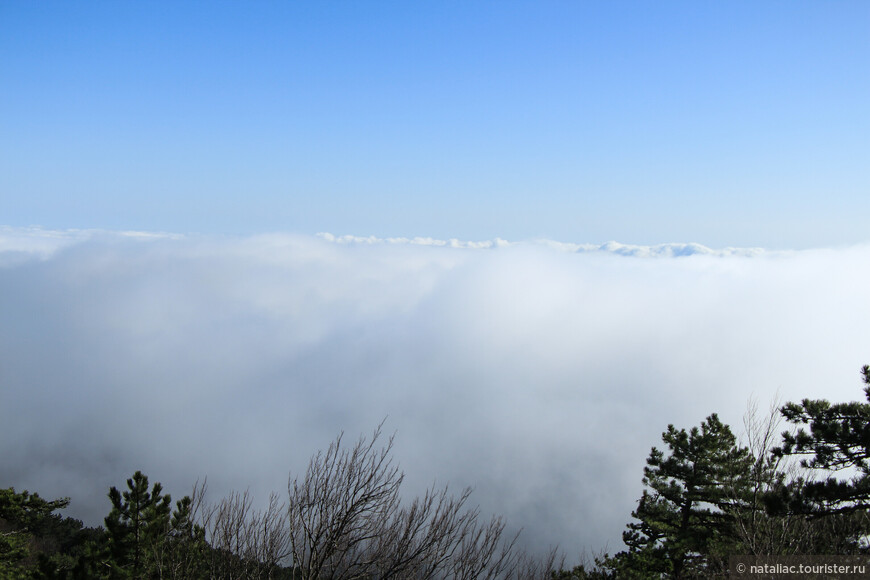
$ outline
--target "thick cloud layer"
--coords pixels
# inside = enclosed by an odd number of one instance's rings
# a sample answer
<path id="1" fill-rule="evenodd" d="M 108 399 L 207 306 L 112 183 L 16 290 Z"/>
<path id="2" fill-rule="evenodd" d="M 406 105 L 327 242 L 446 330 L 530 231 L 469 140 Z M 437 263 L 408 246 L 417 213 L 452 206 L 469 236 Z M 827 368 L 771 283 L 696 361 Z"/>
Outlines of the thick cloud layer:
<path id="1" fill-rule="evenodd" d="M 434 481 L 476 488 L 472 497 L 485 511 L 504 514 L 532 547 L 558 543 L 569 553 L 620 547 L 619 537 L 639 496 L 644 459 L 669 423 L 690 428 L 715 411 L 736 428 L 751 396 L 765 406 L 776 397 L 852 400 L 862 397 L 857 370 L 870 360 L 870 246 L 784 253 L 729 249 L 716 251 L 687 243 L 650 248 L 494 241 L 483 243 L 280 235 L 222 239 L 134 233 L 62 232 L 4 229 L 0 239 L 0 485 L 39 491 L 44 496 L 72 495 L 71 514 L 96 524 L 109 511 L 106 491 L 140 468 L 178 497 L 207 475 L 214 499 L 233 489 L 249 489 L 260 497 L 286 488 L 288 473 L 303 471 L 311 454 L 343 430 L 355 437 L 387 418 L 386 431 L 397 431 L 395 455 L 406 473 L 406 492 L 415 494 Z"/>

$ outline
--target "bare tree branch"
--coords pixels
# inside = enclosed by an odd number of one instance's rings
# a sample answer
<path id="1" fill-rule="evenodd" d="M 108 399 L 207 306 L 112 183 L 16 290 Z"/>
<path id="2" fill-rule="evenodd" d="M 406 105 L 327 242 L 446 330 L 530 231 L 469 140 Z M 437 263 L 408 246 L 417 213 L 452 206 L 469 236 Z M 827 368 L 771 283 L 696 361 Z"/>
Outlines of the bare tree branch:
<path id="1" fill-rule="evenodd" d="M 343 433 L 323 452 L 319 452 L 313 457 L 303 478 L 291 478 L 288 484 L 289 543 L 294 568 L 292 577 L 304 580 L 406 579 L 421 580 L 449 578 L 464 579 L 548 578 L 556 560 L 555 551 L 549 559 L 536 560 L 514 550 L 517 536 L 505 537 L 503 519 L 496 517 L 482 524 L 478 508 L 465 508 L 471 492 L 469 487 L 453 497 L 447 488 L 432 487 L 406 505 L 402 505 L 399 492 L 404 476 L 393 463 L 391 455 L 394 436 L 389 437 L 380 447 L 383 423 L 367 438 L 362 436 L 351 449 L 343 447 Z"/>

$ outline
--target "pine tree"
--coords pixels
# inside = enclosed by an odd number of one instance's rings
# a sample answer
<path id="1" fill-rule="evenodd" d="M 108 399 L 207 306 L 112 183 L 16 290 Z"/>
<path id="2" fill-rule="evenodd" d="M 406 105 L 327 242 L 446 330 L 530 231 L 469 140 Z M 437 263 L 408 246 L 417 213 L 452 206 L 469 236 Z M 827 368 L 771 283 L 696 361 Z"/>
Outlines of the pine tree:
<path id="1" fill-rule="evenodd" d="M 864 390 L 868 403 L 855 402 L 832 404 L 826 400 L 813 400 L 805 399 L 799 404 L 790 402 L 780 410 L 787 421 L 799 425 L 809 425 L 809 432 L 801 426 L 796 434 L 783 433 L 783 446 L 774 451 L 779 455 L 805 455 L 801 465 L 807 468 L 837 473 L 843 471 L 852 476 L 848 479 L 839 479 L 831 475 L 824 480 L 806 483 L 800 501 L 804 501 L 804 507 L 830 513 L 865 511 L 870 509 L 870 366 L 864 366 L 861 371 L 863 381 L 867 385 Z"/>
<path id="2" fill-rule="evenodd" d="M 804 456 L 800 463 L 804 468 L 821 472 L 822 478 L 802 478 L 778 489 L 776 493 L 767 498 L 769 507 L 773 512 L 803 515 L 817 532 L 813 537 L 812 552 L 822 554 L 867 553 L 866 539 L 870 534 L 870 366 L 864 366 L 861 371 L 867 403 L 851 402 L 833 404 L 823 399 L 815 400 L 805 399 L 799 404 L 790 402 L 780 409 L 785 420 L 801 427 L 795 433 L 783 432 L 783 446 L 774 450 L 774 456 Z"/>
<path id="3" fill-rule="evenodd" d="M 132 478 L 127 480 L 128 491 L 121 492 L 113 486 L 108 494 L 113 506 L 111 512 L 104 520 L 108 534 L 111 559 L 112 576 L 119 578 L 146 578 L 155 565 L 154 553 L 165 539 L 169 529 L 170 521 L 171 499 L 170 495 L 162 495 L 162 485 L 156 482 L 150 492 L 148 478 L 138 470 Z"/>
<path id="4" fill-rule="evenodd" d="M 622 537 L 629 550 L 607 561 L 608 566 L 619 573 L 620 577 L 664 577 L 683 578 L 707 575 L 721 566 L 723 558 L 737 549 L 738 543 L 733 527 L 732 510 L 741 509 L 747 492 L 752 459 L 748 449 L 737 446 L 735 437 L 728 426 L 723 424 L 714 413 L 698 427 L 678 430 L 671 424 L 661 437 L 668 448 L 668 454 L 656 448 L 652 449 L 645 468 L 643 482 L 646 488 L 632 516 L 639 521 L 630 524 Z"/>
<path id="5" fill-rule="evenodd" d="M 57 564 L 51 559 L 59 556 L 55 554 L 60 548 L 69 549 L 74 542 L 69 539 L 81 530 L 81 521 L 62 518 L 53 512 L 68 507 L 69 498 L 63 498 L 51 501 L 45 500 L 36 493 L 25 491 L 18 493 L 12 488 L 0 489 L 0 577 L 5 578 L 30 577 L 34 573 L 38 562 L 43 559 L 47 569 L 50 564 Z"/>
<path id="6" fill-rule="evenodd" d="M 197 578 L 206 576 L 207 559 L 210 549 L 205 538 L 205 529 L 194 521 L 196 508 L 194 500 L 189 496 L 185 496 L 177 502 L 171 518 L 167 539 L 162 544 L 157 559 L 161 572 L 161 577 L 172 578 Z"/>

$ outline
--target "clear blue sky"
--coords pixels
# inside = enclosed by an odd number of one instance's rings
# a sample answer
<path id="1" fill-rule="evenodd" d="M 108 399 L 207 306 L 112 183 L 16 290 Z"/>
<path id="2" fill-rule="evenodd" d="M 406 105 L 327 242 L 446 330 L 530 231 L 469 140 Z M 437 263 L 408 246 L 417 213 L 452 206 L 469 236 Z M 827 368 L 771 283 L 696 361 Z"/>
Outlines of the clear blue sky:
<path id="1" fill-rule="evenodd" d="M 713 246 L 807 247 L 867 242 L 870 207 L 870 2 L 567 2 L 38 2 L 6 0 L 0 4 L 0 225 L 153 230 L 241 234 L 270 231 L 475 239 L 544 237 L 573 242 L 697 242 Z"/>

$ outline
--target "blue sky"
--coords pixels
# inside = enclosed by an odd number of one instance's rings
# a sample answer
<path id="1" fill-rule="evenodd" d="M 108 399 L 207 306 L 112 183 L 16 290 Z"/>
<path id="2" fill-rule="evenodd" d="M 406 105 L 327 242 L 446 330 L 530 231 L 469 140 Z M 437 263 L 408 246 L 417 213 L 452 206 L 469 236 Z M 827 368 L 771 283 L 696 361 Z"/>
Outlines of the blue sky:
<path id="1" fill-rule="evenodd" d="M 553 239 L 578 243 L 616 240 L 626 243 L 698 242 L 707 245 L 800 248 L 851 244 L 868 240 L 864 218 L 870 208 L 870 5 L 864 2 L 123 2 L 8 2 L 0 7 L 0 225 L 244 234 L 273 231 L 473 239 Z"/>

